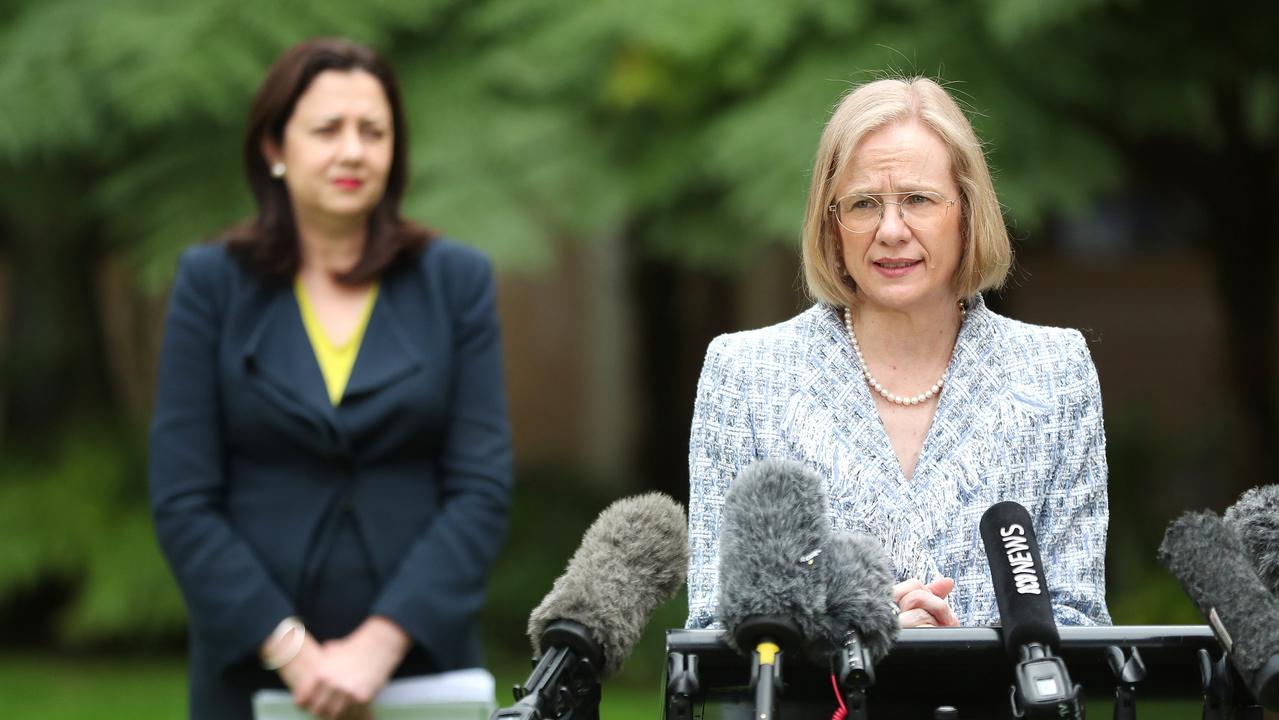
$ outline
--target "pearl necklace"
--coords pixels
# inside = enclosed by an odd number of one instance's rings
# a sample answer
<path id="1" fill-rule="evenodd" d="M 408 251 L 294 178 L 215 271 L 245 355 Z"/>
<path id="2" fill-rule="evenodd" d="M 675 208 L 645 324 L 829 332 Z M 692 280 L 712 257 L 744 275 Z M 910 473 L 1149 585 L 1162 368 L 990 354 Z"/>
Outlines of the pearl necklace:
<path id="1" fill-rule="evenodd" d="M 862 353 L 854 332 L 850 309 L 845 306 L 843 314 L 844 322 L 854 352 L 858 360 L 859 367 L 868 385 L 888 401 L 898 405 L 911 406 L 923 403 L 939 393 L 946 381 L 948 370 L 944 371 L 935 383 L 924 393 L 911 397 L 903 397 L 890 392 L 872 375 Z M 966 317 L 966 310 L 961 301 L 959 305 L 961 316 L 961 328 Z"/>

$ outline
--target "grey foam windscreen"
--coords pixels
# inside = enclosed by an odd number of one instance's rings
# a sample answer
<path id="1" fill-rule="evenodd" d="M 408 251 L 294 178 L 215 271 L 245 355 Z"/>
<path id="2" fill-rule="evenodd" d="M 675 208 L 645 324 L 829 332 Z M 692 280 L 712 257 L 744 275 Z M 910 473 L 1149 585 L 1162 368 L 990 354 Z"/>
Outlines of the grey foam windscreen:
<path id="1" fill-rule="evenodd" d="M 739 647 L 734 634 L 743 621 L 754 616 L 780 616 L 794 621 L 804 639 L 819 636 L 823 631 L 827 602 L 827 589 L 819 564 L 805 560 L 828 545 L 831 537 L 828 503 L 820 477 L 795 461 L 766 460 L 749 465 L 731 485 L 725 499 L 720 536 L 718 618 L 726 626 L 729 642 L 746 654 L 752 649 Z"/>
<path id="2" fill-rule="evenodd" d="M 1254 488 L 1244 493 L 1236 503 L 1226 511 L 1224 518 L 1238 533 L 1253 565 L 1261 579 L 1271 593 L 1279 596 L 1279 485 L 1267 485 Z"/>
<path id="3" fill-rule="evenodd" d="M 817 560 L 822 566 L 826 577 L 827 611 L 821 635 L 813 640 L 813 652 L 819 656 L 841 646 L 848 629 L 855 629 L 876 662 L 887 655 L 897 636 L 899 629 L 892 592 L 894 581 L 890 559 L 879 541 L 866 535 L 841 532 L 835 534 Z"/>
<path id="4" fill-rule="evenodd" d="M 675 596 L 687 573 L 689 548 L 686 517 L 682 506 L 662 493 L 650 493 L 617 501 L 603 511 L 585 533 L 579 547 L 548 594 L 529 616 L 528 632 L 535 654 L 541 655 L 541 637 L 548 624 L 557 620 L 572 620 L 586 627 L 599 645 L 605 659 L 601 677 L 607 678 L 619 672 L 657 607 Z"/>
<path id="5" fill-rule="evenodd" d="M 1246 556 L 1243 544 L 1235 530 L 1211 512 L 1191 512 L 1171 522 L 1158 552 L 1159 559 L 1177 579 L 1188 596 L 1215 631 L 1241 675 L 1264 703 L 1279 700 L 1279 675 L 1274 672 L 1279 652 L 1279 602 L 1262 583 Z"/>

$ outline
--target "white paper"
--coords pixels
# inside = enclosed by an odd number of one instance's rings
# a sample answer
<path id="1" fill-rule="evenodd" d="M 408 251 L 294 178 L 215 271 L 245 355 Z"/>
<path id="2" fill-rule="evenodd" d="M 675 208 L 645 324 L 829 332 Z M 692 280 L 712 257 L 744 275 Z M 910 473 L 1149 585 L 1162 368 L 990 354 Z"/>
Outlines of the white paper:
<path id="1" fill-rule="evenodd" d="M 481 667 L 429 675 L 392 680 L 378 693 L 370 707 L 373 717 L 377 720 L 393 720 L 428 719 L 487 720 L 496 706 L 494 677 Z M 253 708 L 255 720 L 309 720 L 312 716 L 294 705 L 291 694 L 285 690 L 267 689 L 256 692 L 253 697 Z"/>

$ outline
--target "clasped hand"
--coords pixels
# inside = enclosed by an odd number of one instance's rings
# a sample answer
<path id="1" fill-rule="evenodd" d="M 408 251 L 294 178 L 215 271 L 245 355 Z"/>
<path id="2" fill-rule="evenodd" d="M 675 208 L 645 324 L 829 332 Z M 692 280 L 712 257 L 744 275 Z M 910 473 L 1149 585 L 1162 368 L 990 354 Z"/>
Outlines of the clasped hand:
<path id="1" fill-rule="evenodd" d="M 900 628 L 959 626 L 959 620 L 945 599 L 955 586 L 954 580 L 950 578 L 942 578 L 926 584 L 917 579 L 912 578 L 895 585 L 893 589 L 893 600 L 899 609 L 898 620 Z"/>
<path id="2" fill-rule="evenodd" d="M 367 620 L 348 636 L 319 644 L 308 634 L 298 655 L 279 670 L 280 676 L 290 691 L 297 707 L 326 720 L 368 720 L 371 716 L 369 705 L 377 693 L 386 683 L 408 650 L 409 638 L 396 624 L 383 618 L 374 617 Z"/>

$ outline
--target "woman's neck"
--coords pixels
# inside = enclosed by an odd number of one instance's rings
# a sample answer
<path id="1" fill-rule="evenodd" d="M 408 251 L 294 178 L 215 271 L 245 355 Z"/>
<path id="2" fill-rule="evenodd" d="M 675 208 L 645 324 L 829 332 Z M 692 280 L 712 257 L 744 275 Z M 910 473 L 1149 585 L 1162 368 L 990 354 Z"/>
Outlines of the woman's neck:
<path id="1" fill-rule="evenodd" d="M 300 257 L 300 272 L 304 274 L 324 274 L 332 277 L 344 274 L 354 268 L 363 251 L 366 233 L 366 223 L 362 221 L 354 223 L 348 222 L 327 222 L 298 218 L 297 222 Z"/>
<path id="2" fill-rule="evenodd" d="M 948 361 L 956 340 L 962 317 L 958 302 L 945 302 L 921 309 L 899 310 L 865 303 L 852 308 L 853 323 L 859 344 L 865 352 L 897 368 L 906 369 L 922 365 L 934 365 L 940 357 Z"/>

